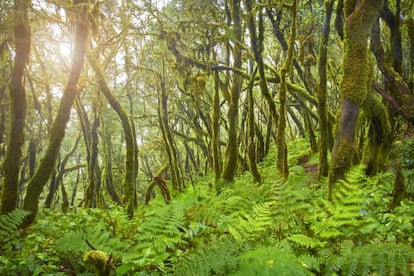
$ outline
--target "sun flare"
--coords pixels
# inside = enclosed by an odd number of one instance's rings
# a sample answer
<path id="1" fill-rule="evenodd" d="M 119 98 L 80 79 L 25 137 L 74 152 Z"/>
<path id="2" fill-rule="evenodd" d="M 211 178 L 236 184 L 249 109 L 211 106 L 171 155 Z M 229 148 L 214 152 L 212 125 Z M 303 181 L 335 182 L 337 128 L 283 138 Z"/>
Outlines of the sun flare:
<path id="1" fill-rule="evenodd" d="M 71 58 L 72 50 L 70 45 L 66 43 L 60 43 L 59 45 L 59 49 L 61 57 L 66 60 L 70 59 Z"/>

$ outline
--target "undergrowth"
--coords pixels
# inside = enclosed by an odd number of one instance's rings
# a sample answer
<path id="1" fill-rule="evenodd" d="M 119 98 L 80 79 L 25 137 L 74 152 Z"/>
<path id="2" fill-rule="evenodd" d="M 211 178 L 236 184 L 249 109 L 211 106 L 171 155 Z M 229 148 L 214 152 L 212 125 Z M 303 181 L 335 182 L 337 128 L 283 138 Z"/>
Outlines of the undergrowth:
<path id="1" fill-rule="evenodd" d="M 27 214 L 19 210 L 0 218 L 0 242 L 0 275 L 94 275 L 87 271 L 83 256 L 94 249 L 106 253 L 114 275 L 343 275 L 409 275 L 414 273 L 413 227 L 414 201 L 405 200 L 391 212 L 389 208 L 394 177 L 393 172 L 385 172 L 372 177 L 365 176 L 363 167 L 357 166 L 348 173 L 345 178 L 337 183 L 332 202 L 327 200 L 326 178 L 316 182 L 314 175 L 306 171 L 304 164 L 311 166 L 317 162 L 317 156 L 311 156 L 305 140 L 290 144 L 290 177 L 284 180 L 275 173 L 275 152 L 271 152 L 259 166 L 264 180 L 261 185 L 254 184 L 251 176 L 247 173 L 240 175 L 234 183 L 224 188 L 218 196 L 212 185 L 213 177 L 205 177 L 174 198 L 167 206 L 159 195 L 146 206 L 142 203 L 137 209 L 134 219 L 129 219 L 122 208 L 114 207 L 103 210 L 97 209 L 74 209 L 65 214 L 55 210 L 42 209 L 35 224 L 24 231 L 19 230 L 19 225 Z"/>

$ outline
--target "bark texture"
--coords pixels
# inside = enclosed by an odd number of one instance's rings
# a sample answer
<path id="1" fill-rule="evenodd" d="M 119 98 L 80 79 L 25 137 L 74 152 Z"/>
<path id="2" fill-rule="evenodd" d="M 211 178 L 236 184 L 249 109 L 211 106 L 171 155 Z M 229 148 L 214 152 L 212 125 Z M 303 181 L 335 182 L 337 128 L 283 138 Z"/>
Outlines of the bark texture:
<path id="1" fill-rule="evenodd" d="M 8 141 L 3 166 L 4 172 L 0 206 L 0 214 L 8 213 L 17 207 L 20 160 L 22 153 L 22 147 L 24 143 L 24 129 L 27 105 L 26 100 L 26 92 L 23 83 L 23 77 L 25 68 L 29 58 L 31 43 L 31 34 L 28 16 L 28 9 L 30 5 L 30 1 L 26 0 L 16 0 L 14 3 L 14 28 L 15 50 L 14 65 L 9 86 L 9 99 L 10 121 Z"/>

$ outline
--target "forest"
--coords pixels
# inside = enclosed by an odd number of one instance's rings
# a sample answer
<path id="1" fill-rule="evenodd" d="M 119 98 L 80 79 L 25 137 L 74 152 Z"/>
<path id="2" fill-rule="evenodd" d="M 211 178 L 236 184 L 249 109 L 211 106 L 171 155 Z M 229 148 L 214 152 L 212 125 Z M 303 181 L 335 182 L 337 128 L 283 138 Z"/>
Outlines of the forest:
<path id="1" fill-rule="evenodd" d="M 377 275 L 414 275 L 414 0 L 47 0 L 1 0 L 0 9 L 0 275 Z"/>

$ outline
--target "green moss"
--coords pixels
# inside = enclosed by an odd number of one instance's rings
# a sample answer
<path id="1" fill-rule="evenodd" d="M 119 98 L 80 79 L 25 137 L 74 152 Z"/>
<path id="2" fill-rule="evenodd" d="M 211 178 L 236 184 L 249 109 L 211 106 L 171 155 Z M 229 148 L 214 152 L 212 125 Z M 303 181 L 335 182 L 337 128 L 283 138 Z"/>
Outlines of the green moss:
<path id="1" fill-rule="evenodd" d="M 110 259 L 105 252 L 97 250 L 93 250 L 86 253 L 83 258 L 84 263 L 88 270 L 89 271 L 96 273 L 96 275 L 101 276 L 109 275 L 111 270 L 110 265 Z"/>
<path id="2" fill-rule="evenodd" d="M 371 1 L 360 3 L 354 11 L 355 4 L 356 4 L 354 0 L 345 1 L 345 10 L 347 15 L 345 30 L 345 51 L 343 60 L 344 76 L 341 83 L 341 91 L 344 97 L 346 97 L 356 104 L 361 105 L 365 100 L 367 93 L 366 84 L 368 80 L 370 67 L 368 61 L 368 39 L 370 28 L 378 12 L 378 8 L 382 6 L 382 1 Z"/>
<path id="3" fill-rule="evenodd" d="M 348 139 L 344 139 L 337 147 L 335 152 L 332 156 L 332 162 L 329 175 L 329 197 L 330 199 L 334 188 L 335 182 L 339 179 L 343 178 L 346 172 L 351 168 L 353 164 L 353 160 L 354 160 L 357 153 L 357 145 Z"/>

